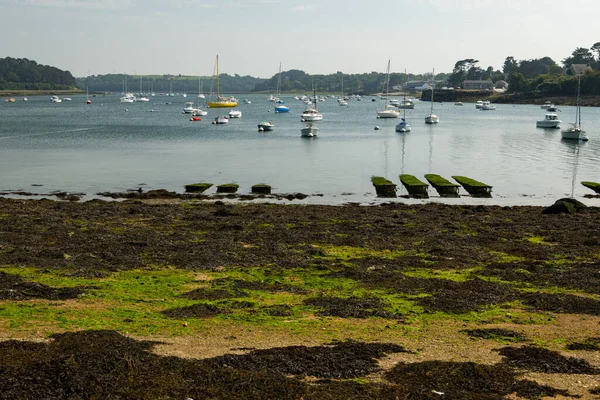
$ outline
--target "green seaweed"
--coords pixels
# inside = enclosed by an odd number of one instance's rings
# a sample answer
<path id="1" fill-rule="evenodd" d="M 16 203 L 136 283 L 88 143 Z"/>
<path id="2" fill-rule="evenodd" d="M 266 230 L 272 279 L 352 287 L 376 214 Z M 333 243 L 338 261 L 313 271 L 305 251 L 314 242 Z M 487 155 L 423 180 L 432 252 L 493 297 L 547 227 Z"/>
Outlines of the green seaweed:
<path id="1" fill-rule="evenodd" d="M 407 190 L 410 196 L 424 198 L 428 198 L 427 190 L 429 185 L 423 182 L 414 176 L 407 174 L 403 174 L 399 176 L 400 180 L 403 185 Z"/>
<path id="2" fill-rule="evenodd" d="M 463 176 L 452 176 L 470 195 L 474 197 L 491 197 L 492 186 L 486 184 L 475 180 L 471 178 Z"/>
<path id="3" fill-rule="evenodd" d="M 595 192 L 598 193 L 600 193 L 600 183 L 589 181 L 582 181 L 581 184 L 586 187 L 591 189 Z"/>
<path id="4" fill-rule="evenodd" d="M 183 186 L 185 187 L 185 191 L 191 193 L 202 193 L 214 185 L 211 183 L 193 183 L 195 184 L 190 184 Z"/>
<path id="5" fill-rule="evenodd" d="M 459 197 L 459 193 L 458 193 L 460 185 L 451 182 L 439 175 L 433 174 L 426 174 L 425 177 L 428 182 L 433 186 L 441 197 Z"/>
<path id="6" fill-rule="evenodd" d="M 271 194 L 271 186 L 263 183 L 259 183 L 252 186 L 251 191 L 252 193 L 267 194 Z"/>
<path id="7" fill-rule="evenodd" d="M 383 177 L 377 176 L 372 176 L 371 181 L 375 188 L 378 197 L 396 197 L 396 185 L 390 181 Z"/>
<path id="8" fill-rule="evenodd" d="M 217 186 L 217 193 L 236 193 L 239 187 L 239 185 L 234 183 L 230 183 L 226 184 L 222 184 Z"/>

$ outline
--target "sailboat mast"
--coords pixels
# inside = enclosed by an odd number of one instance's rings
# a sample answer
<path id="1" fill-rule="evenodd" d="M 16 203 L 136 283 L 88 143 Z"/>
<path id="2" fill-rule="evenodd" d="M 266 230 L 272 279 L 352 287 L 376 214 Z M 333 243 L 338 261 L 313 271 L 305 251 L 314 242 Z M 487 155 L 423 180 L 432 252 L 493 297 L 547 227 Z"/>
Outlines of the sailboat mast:
<path id="1" fill-rule="evenodd" d="M 220 96 L 219 77 L 218 62 L 218 54 L 216 57 L 216 82 L 217 100 Z"/>
<path id="2" fill-rule="evenodd" d="M 431 87 L 431 114 L 433 114 L 433 98 L 434 94 L 435 76 L 435 69 L 433 69 L 433 75 L 432 80 L 433 78 L 433 83 Z"/>
<path id="3" fill-rule="evenodd" d="M 405 86 L 403 89 L 403 118 L 405 121 L 406 113 L 406 87 L 407 77 L 406 68 L 404 73 L 405 79 Z"/>
<path id="4" fill-rule="evenodd" d="M 578 79 L 578 84 L 577 103 L 577 109 L 576 122 L 579 128 L 581 128 L 581 116 L 580 97 L 580 86 L 581 76 L 579 76 Z"/>
<path id="5" fill-rule="evenodd" d="M 278 78 L 277 87 L 277 94 L 278 98 L 280 96 L 281 78 L 281 62 L 280 62 Z"/>

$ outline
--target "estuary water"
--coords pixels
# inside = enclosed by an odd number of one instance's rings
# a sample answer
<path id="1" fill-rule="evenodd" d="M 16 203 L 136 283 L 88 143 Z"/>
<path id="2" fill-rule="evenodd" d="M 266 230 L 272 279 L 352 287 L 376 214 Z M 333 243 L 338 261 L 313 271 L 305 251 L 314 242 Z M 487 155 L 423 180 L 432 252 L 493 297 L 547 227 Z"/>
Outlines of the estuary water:
<path id="1" fill-rule="evenodd" d="M 240 185 L 240 193 L 248 193 L 254 183 L 268 183 L 276 194 L 298 192 L 323 195 L 307 197 L 302 203 L 340 204 L 348 202 L 373 203 L 390 200 L 377 200 L 369 178 L 373 175 L 384 176 L 398 184 L 398 195 L 407 194 L 397 177 L 404 172 L 424 180 L 423 174 L 434 173 L 450 179 L 452 175 L 465 175 L 493 186 L 492 199 L 472 199 L 462 190 L 460 199 L 440 199 L 431 187 L 429 200 L 397 199 L 402 202 L 435 201 L 449 203 L 523 205 L 548 205 L 558 198 L 572 195 L 589 205 L 600 205 L 600 200 L 582 197 L 593 192 L 579 184 L 583 180 L 600 181 L 600 108 L 582 108 L 582 124 L 591 141 L 579 143 L 561 140 L 560 131 L 535 128 L 535 121 L 543 118 L 546 111 L 535 105 L 497 105 L 496 111 L 479 111 L 472 102 L 457 107 L 452 103 L 434 103 L 434 111 L 440 118 L 440 124 L 426 125 L 423 118 L 429 113 L 431 102 L 417 102 L 415 109 L 405 111 L 413 131 L 404 134 L 395 132 L 396 119 L 376 119 L 376 112 L 384 103 L 366 96 L 362 101 L 351 100 L 348 107 L 341 107 L 333 98 L 317 104 L 324 117 L 317 138 L 302 138 L 300 115 L 306 106 L 291 96 L 281 96 L 292 111 L 276 114 L 266 95 L 240 95 L 239 109 L 244 115 L 224 125 L 211 125 L 214 116 L 227 114 L 229 109 L 205 109 L 210 113 L 199 122 L 190 122 L 190 115 L 181 113 L 185 102 L 197 100 L 194 95 L 170 97 L 158 94 L 146 103 L 121 104 L 117 95 L 91 97 L 92 105 L 85 105 L 86 96 L 72 96 L 72 101 L 52 104 L 48 96 L 30 97 L 26 103 L 19 96 L 16 103 L 0 102 L 0 192 L 21 191 L 46 194 L 56 191 L 84 193 L 84 199 L 93 198 L 99 192 L 119 192 L 140 187 L 183 192 L 185 184 L 203 182 L 218 184 L 235 182 Z M 559 106 L 563 128 L 575 119 L 575 107 Z M 257 122 L 270 120 L 276 125 L 273 132 L 258 132 Z M 246 97 L 252 104 L 242 104 Z"/>

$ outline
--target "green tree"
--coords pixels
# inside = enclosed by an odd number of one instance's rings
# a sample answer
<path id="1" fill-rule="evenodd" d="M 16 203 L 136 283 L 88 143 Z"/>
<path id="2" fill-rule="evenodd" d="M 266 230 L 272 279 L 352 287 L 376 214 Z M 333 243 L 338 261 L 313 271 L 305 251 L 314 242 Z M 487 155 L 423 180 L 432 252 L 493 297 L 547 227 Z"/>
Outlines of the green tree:
<path id="1" fill-rule="evenodd" d="M 570 57 L 563 59 L 562 62 L 565 68 L 569 68 L 572 64 L 586 64 L 586 65 L 594 63 L 594 57 L 591 51 L 587 48 L 577 47 L 573 52 Z"/>
<path id="2" fill-rule="evenodd" d="M 503 73 L 508 76 L 513 73 L 516 72 L 519 66 L 519 63 L 515 60 L 513 56 L 508 56 L 510 57 L 506 57 L 506 58 L 503 65 Z"/>
<path id="3" fill-rule="evenodd" d="M 526 81 L 525 77 L 522 73 L 516 72 L 512 74 L 511 74 L 508 79 L 509 89 L 511 92 L 518 92 L 523 91 L 526 87 Z"/>

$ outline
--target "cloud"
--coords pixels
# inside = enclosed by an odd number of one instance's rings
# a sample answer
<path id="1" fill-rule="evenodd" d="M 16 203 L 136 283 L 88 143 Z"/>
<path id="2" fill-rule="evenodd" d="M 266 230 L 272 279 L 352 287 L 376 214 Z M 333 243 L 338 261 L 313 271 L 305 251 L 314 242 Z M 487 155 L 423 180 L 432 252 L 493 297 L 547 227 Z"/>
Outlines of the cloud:
<path id="1" fill-rule="evenodd" d="M 315 5 L 314 5 L 310 4 L 312 5 L 304 5 L 293 7 L 292 10 L 294 12 L 302 12 L 311 11 L 315 9 Z"/>
<path id="2" fill-rule="evenodd" d="M 23 0 L 15 2 L 15 3 L 22 6 L 33 7 L 59 8 L 70 9 L 110 10 L 121 10 L 126 9 L 135 4 L 136 0 Z"/>

